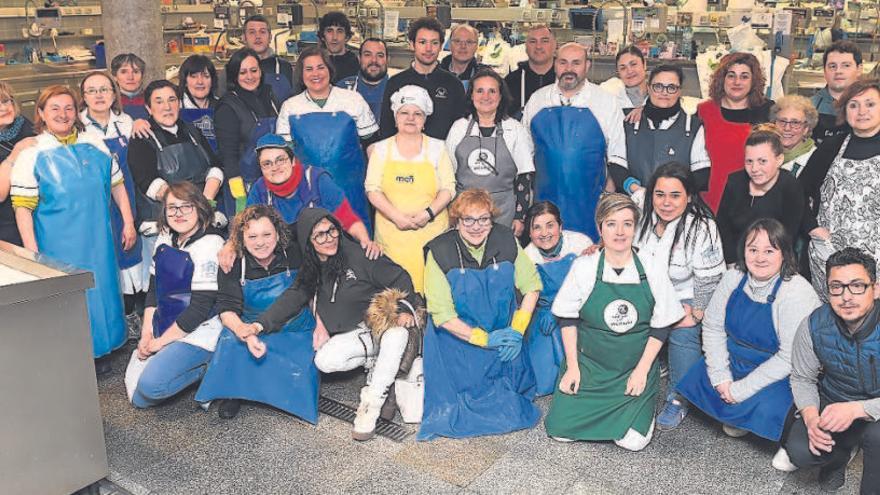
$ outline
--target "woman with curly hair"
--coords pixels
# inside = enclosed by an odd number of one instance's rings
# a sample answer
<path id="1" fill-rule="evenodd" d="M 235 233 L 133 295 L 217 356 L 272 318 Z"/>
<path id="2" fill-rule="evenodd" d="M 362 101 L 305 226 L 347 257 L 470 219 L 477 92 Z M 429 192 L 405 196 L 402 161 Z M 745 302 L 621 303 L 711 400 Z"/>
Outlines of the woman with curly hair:
<path id="1" fill-rule="evenodd" d="M 275 332 L 259 335 L 250 323 L 274 302 L 293 282 L 302 263 L 301 251 L 291 241 L 288 227 L 279 213 L 272 206 L 254 205 L 246 208 L 233 220 L 230 237 L 236 254 L 235 264 L 228 273 L 220 271 L 218 277 L 217 309 L 224 327 L 214 356 L 196 397 L 199 402 L 222 398 L 218 413 L 222 419 L 231 419 L 237 415 L 242 399 L 265 403 L 311 422 L 316 422 L 319 379 L 311 343 L 315 320 L 307 306 L 282 323 Z"/>
<path id="2" fill-rule="evenodd" d="M 743 168 L 744 156 L 744 145 L 753 124 L 766 123 L 769 119 L 769 112 L 773 102 L 764 96 L 764 92 L 766 80 L 756 57 L 749 53 L 731 53 L 722 58 L 718 67 L 711 78 L 709 92 L 710 100 L 701 103 L 696 110 L 704 125 L 706 145 L 711 162 L 709 186 L 704 198 L 713 211 L 717 212 L 723 190 L 730 173 Z"/>

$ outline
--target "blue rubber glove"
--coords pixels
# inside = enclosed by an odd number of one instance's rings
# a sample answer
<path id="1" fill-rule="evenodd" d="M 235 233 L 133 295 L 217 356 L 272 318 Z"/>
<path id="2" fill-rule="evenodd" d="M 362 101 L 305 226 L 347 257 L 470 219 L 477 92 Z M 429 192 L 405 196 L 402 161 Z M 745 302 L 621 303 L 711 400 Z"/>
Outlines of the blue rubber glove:
<path id="1" fill-rule="evenodd" d="M 504 345 L 522 341 L 522 335 L 509 327 L 507 328 L 499 329 L 490 333 L 487 347 L 494 348 L 498 348 Z"/>
<path id="2" fill-rule="evenodd" d="M 522 346 L 522 341 L 513 343 L 507 344 L 501 346 L 498 351 L 500 360 L 503 362 L 513 361 L 520 354 Z"/>

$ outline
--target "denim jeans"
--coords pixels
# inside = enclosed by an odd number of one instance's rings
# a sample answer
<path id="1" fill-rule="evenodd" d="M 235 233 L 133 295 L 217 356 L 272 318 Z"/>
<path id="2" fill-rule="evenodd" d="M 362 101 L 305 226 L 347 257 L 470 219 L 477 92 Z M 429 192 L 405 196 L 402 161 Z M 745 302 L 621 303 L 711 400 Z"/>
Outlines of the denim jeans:
<path id="1" fill-rule="evenodd" d="M 675 387 L 693 365 L 697 363 L 702 356 L 701 337 L 701 325 L 697 323 L 694 327 L 672 328 L 668 339 L 669 377 L 667 400 L 674 399 L 684 403 L 684 399 L 675 391 Z M 683 301 L 689 304 L 691 301 Z"/>
<path id="2" fill-rule="evenodd" d="M 173 342 L 162 349 L 150 359 L 141 376 L 132 398 L 132 404 L 139 408 L 146 408 L 157 404 L 183 390 L 190 385 L 199 381 L 203 376 L 213 353 L 199 347 L 183 342 Z"/>

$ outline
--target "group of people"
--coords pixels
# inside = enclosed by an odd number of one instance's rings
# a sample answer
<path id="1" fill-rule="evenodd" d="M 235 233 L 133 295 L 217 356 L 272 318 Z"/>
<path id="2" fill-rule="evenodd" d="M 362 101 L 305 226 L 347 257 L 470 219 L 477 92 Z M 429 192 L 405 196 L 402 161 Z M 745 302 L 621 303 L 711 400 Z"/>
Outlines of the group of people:
<path id="1" fill-rule="evenodd" d="M 134 54 L 116 56 L 109 72 L 90 72 L 77 89 L 50 85 L 39 94 L 33 125 L 21 115 L 11 87 L 0 82 L 0 238 L 96 274 L 87 298 L 97 372 L 109 371 L 108 355 L 126 342 L 126 322 L 139 339 L 126 371 L 127 392 L 134 407 L 151 407 L 198 383 L 198 402 L 218 401 L 220 417 L 235 418 L 244 400 L 268 404 L 315 424 L 321 374 L 364 367 L 368 372 L 351 435 L 359 441 L 373 437 L 378 419 L 394 417 L 400 381 L 423 369 L 419 440 L 499 434 L 532 427 L 541 419 L 534 397 L 553 394 L 545 431 L 558 442 L 607 440 L 634 452 L 649 445 L 655 429 L 675 429 L 694 407 L 717 420 L 729 436 L 752 434 L 781 443 L 772 465 L 786 471 L 818 464 L 823 484 L 840 487 L 848 461 L 859 446 L 865 453 L 862 494 L 880 491 L 880 306 L 875 263 L 880 247 L 880 81 L 861 77 L 862 57 L 856 44 L 838 41 L 825 52 L 826 87 L 812 101 L 796 95 L 768 101 L 763 72 L 754 55 L 735 52 L 722 59 L 710 82 L 710 97 L 691 115 L 681 105 L 684 74 L 676 64 L 649 68 L 640 50 L 627 46 L 616 58 L 620 78 L 600 87 L 587 80 L 591 61 L 586 48 L 571 42 L 558 47 L 549 27 L 534 25 L 525 36 L 528 59 L 504 78 L 476 61 L 478 32 L 467 24 L 451 29 L 451 56 L 437 61 L 447 33 L 435 18 L 417 19 L 409 25 L 412 66 L 389 78 L 385 42 L 367 38 L 356 54 L 346 48 L 352 28 L 342 13 L 329 13 L 320 20 L 321 46 L 302 50 L 294 67 L 271 51 L 268 20 L 257 15 L 245 21 L 244 47 L 226 63 L 226 90 L 219 96 L 217 71 L 210 59 L 195 54 L 182 63 L 178 85 L 163 79 L 143 85 L 144 62 Z M 668 355 L 668 395 L 655 415 L 663 355 Z"/>

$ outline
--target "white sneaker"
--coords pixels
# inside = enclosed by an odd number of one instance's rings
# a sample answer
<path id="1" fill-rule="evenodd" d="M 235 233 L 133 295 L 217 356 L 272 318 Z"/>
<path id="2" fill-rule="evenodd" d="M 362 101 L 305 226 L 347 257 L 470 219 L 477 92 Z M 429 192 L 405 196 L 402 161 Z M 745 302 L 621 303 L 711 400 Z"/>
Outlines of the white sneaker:
<path id="1" fill-rule="evenodd" d="M 377 421 L 380 415 L 382 406 L 384 402 L 384 398 L 376 398 L 369 395 L 369 387 L 363 387 L 361 391 L 361 400 L 356 415 L 352 432 L 352 439 L 359 441 L 366 441 L 372 439 L 375 435 L 375 429 Z"/>
<path id="2" fill-rule="evenodd" d="M 574 442 L 576 440 L 572 439 L 563 437 L 550 436 L 550 438 L 557 442 L 566 443 Z"/>
<path id="3" fill-rule="evenodd" d="M 771 463 L 772 467 L 779 471 L 786 472 L 791 472 L 795 471 L 799 468 L 791 462 L 786 450 L 780 447 L 774 456 Z"/>
<path id="4" fill-rule="evenodd" d="M 739 438 L 747 435 L 749 432 L 746 430 L 738 428 L 726 424 L 722 424 L 722 429 L 725 434 L 733 438 Z"/>

